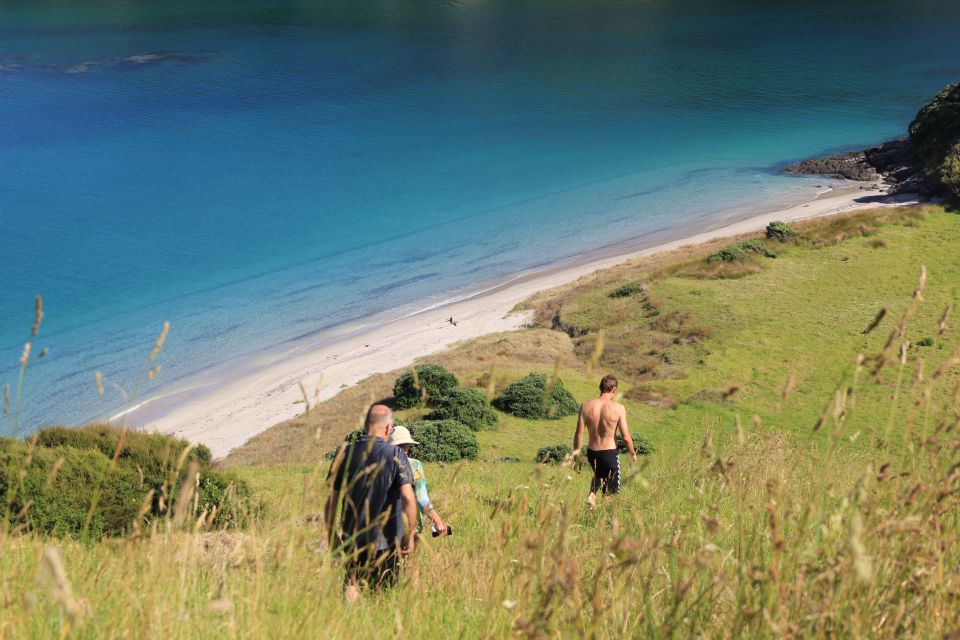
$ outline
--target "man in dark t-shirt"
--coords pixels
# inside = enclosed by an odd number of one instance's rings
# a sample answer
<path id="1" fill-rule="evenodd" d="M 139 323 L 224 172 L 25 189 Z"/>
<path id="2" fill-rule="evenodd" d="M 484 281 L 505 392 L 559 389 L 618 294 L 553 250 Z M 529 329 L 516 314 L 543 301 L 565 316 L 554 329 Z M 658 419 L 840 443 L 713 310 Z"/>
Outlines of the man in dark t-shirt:
<path id="1" fill-rule="evenodd" d="M 416 502 L 412 484 L 413 476 L 407 457 L 400 448 L 387 442 L 393 428 L 393 414 L 385 405 L 373 405 L 368 412 L 365 423 L 367 434 L 355 442 L 344 445 L 338 452 L 328 474 L 330 489 L 325 511 L 325 521 L 331 547 L 339 550 L 345 556 L 346 572 L 344 595 L 350 601 L 359 596 L 359 589 L 364 586 L 378 588 L 394 584 L 398 578 L 400 558 L 410 555 L 414 547 L 413 528 L 416 522 Z M 337 510 L 342 499 L 343 504 L 339 537 L 335 526 Z"/>

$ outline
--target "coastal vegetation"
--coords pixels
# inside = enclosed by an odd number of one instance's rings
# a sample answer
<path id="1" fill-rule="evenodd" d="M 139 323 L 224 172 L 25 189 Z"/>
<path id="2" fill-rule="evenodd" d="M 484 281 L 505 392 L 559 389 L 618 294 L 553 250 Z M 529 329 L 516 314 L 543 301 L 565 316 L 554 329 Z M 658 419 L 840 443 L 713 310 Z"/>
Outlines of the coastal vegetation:
<path id="1" fill-rule="evenodd" d="M 941 192 L 946 191 L 956 195 L 956 173 L 955 164 L 960 142 L 960 81 L 945 88 L 929 103 L 921 109 L 908 128 L 913 150 L 921 165 L 927 178 L 928 184 L 932 190 Z"/>
<path id="2" fill-rule="evenodd" d="M 220 463 L 264 502 L 242 531 L 164 515 L 139 533 L 95 543 L 26 529 L 2 532 L 0 562 L 0 635 L 14 637 L 301 637 L 319 632 L 333 638 L 442 629 L 450 637 L 593 637 L 758 636 L 948 637 L 960 631 L 954 614 L 960 604 L 958 421 L 960 414 L 960 339 L 953 326 L 960 270 L 955 251 L 960 235 L 957 214 L 932 206 L 870 211 L 794 224 L 792 237 L 776 244 L 778 259 L 751 258 L 752 270 L 735 278 L 714 277 L 709 256 L 738 241 L 762 241 L 766 232 L 721 240 L 624 263 L 531 298 L 521 309 L 532 315 L 532 328 L 472 340 L 417 364 L 417 379 L 429 362 L 444 379 L 494 400 L 533 372 L 540 399 L 559 382 L 576 403 L 594 396 L 600 372 L 618 374 L 636 445 L 649 451 L 639 464 L 624 469 L 623 495 L 589 510 L 584 503 L 589 479 L 566 461 L 574 422 L 540 410 L 525 417 L 501 412 L 496 423 L 476 432 L 459 422 L 427 420 L 437 408 L 421 401 L 396 412 L 421 443 L 436 433 L 466 458 L 427 466 L 432 500 L 457 535 L 423 542 L 401 588 L 343 611 L 340 570 L 326 551 L 319 513 L 327 495 L 325 453 L 355 430 L 370 402 L 390 397 L 401 371 L 375 375 L 256 437 Z M 609 295 L 626 285 L 634 289 L 624 296 Z"/>
<path id="3" fill-rule="evenodd" d="M 457 378 L 441 366 L 429 364 L 416 366 L 400 375 L 395 382 L 393 389 L 394 406 L 401 409 L 419 407 L 425 404 L 435 404 L 455 390 L 459 385 Z"/>
<path id="4" fill-rule="evenodd" d="M 428 417 L 436 420 L 453 419 L 476 431 L 496 424 L 498 417 L 486 396 L 480 389 L 468 387 L 457 387 L 441 398 L 437 404 L 436 410 Z"/>
<path id="5" fill-rule="evenodd" d="M 79 428 L 53 427 L 41 430 L 25 441 L 0 438 L 0 493 L 4 498 L 3 530 L 88 539 L 124 536 L 148 526 L 169 513 L 190 512 L 210 527 L 232 527 L 244 525 L 254 506 L 248 484 L 231 471 L 211 468 L 210 449 L 168 436 L 119 428 L 108 425 L 89 425 Z"/>
<path id="6" fill-rule="evenodd" d="M 576 414 L 580 407 L 575 398 L 564 386 L 561 378 L 549 378 L 544 374 L 532 373 L 509 385 L 495 401 L 495 406 L 505 412 L 519 418 L 536 419 L 555 419 Z"/>

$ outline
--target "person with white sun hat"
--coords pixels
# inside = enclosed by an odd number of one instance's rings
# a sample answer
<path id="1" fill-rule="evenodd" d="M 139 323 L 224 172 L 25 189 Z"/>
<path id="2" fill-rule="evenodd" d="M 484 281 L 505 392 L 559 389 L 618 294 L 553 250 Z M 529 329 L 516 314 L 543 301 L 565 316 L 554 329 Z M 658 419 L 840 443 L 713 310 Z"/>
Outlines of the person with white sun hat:
<path id="1" fill-rule="evenodd" d="M 407 456 L 412 470 L 414 490 L 418 506 L 418 524 L 417 531 L 422 533 L 422 515 L 426 514 L 432 522 L 432 526 L 435 536 L 445 536 L 451 533 L 450 528 L 443 521 L 431 503 L 428 493 L 426 479 L 423 464 L 420 460 L 408 456 L 409 452 L 412 445 L 420 444 L 412 438 L 409 430 L 405 427 L 396 425 L 388 442 L 401 448 Z"/>

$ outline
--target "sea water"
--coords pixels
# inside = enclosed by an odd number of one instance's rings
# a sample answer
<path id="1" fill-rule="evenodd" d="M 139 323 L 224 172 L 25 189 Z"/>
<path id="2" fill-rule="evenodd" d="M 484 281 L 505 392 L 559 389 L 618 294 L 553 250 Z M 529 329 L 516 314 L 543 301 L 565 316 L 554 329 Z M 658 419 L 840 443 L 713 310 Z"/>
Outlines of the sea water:
<path id="1" fill-rule="evenodd" d="M 0 4 L 0 383 L 18 389 L 18 359 L 30 335 L 35 294 L 43 294 L 45 316 L 26 375 L 19 430 L 108 416 L 203 369 L 390 309 L 408 313 L 475 285 L 664 229 L 697 231 L 722 216 L 809 199 L 822 181 L 781 175 L 785 162 L 901 136 L 916 110 L 945 85 L 960 78 L 960 4 L 952 0 L 775 3 L 740 0 L 315 0 L 308 2 L 78 0 Z M 157 381 L 145 382 L 149 353 L 164 321 L 172 323 Z M 0 418 L 0 433 L 13 431 L 13 414 Z M 104 397 L 94 385 L 95 370 L 103 374 Z"/>

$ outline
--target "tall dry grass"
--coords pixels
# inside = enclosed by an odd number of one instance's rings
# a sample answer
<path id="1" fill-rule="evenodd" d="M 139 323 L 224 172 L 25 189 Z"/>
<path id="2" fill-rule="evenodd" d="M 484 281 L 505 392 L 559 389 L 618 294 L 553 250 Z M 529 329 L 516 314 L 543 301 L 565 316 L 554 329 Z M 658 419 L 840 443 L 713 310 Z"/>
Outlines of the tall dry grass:
<path id="1" fill-rule="evenodd" d="M 401 586 L 348 609 L 341 603 L 341 570 L 326 549 L 318 517 L 327 494 L 325 463 L 278 470 L 256 469 L 269 508 L 245 532 L 216 531 L 186 505 L 144 532 L 99 544 L 54 541 L 30 534 L 0 539 L 0 638 L 58 637 L 237 638 L 365 637 L 387 633 L 479 638 L 520 637 L 958 637 L 960 601 L 960 384 L 956 383 L 960 353 L 947 354 L 905 377 L 913 311 L 923 302 L 924 277 L 880 352 L 859 356 L 818 419 L 811 417 L 810 426 L 828 434 L 826 447 L 798 442 L 751 419 L 729 425 L 704 419 L 701 439 L 625 472 L 624 494 L 591 510 L 584 503 L 587 481 L 572 468 L 502 463 L 466 463 L 430 471 L 445 518 L 456 525 L 457 536 L 424 543 L 411 563 Z M 913 408 L 906 422 L 875 431 L 883 436 L 866 446 L 846 429 L 862 387 L 891 381 L 891 413 L 900 397 L 910 397 Z M 793 382 L 783 381 L 783 402 L 789 403 Z M 948 331 L 949 313 L 944 313 L 937 330 Z M 951 394 L 936 392 L 949 383 Z"/>

